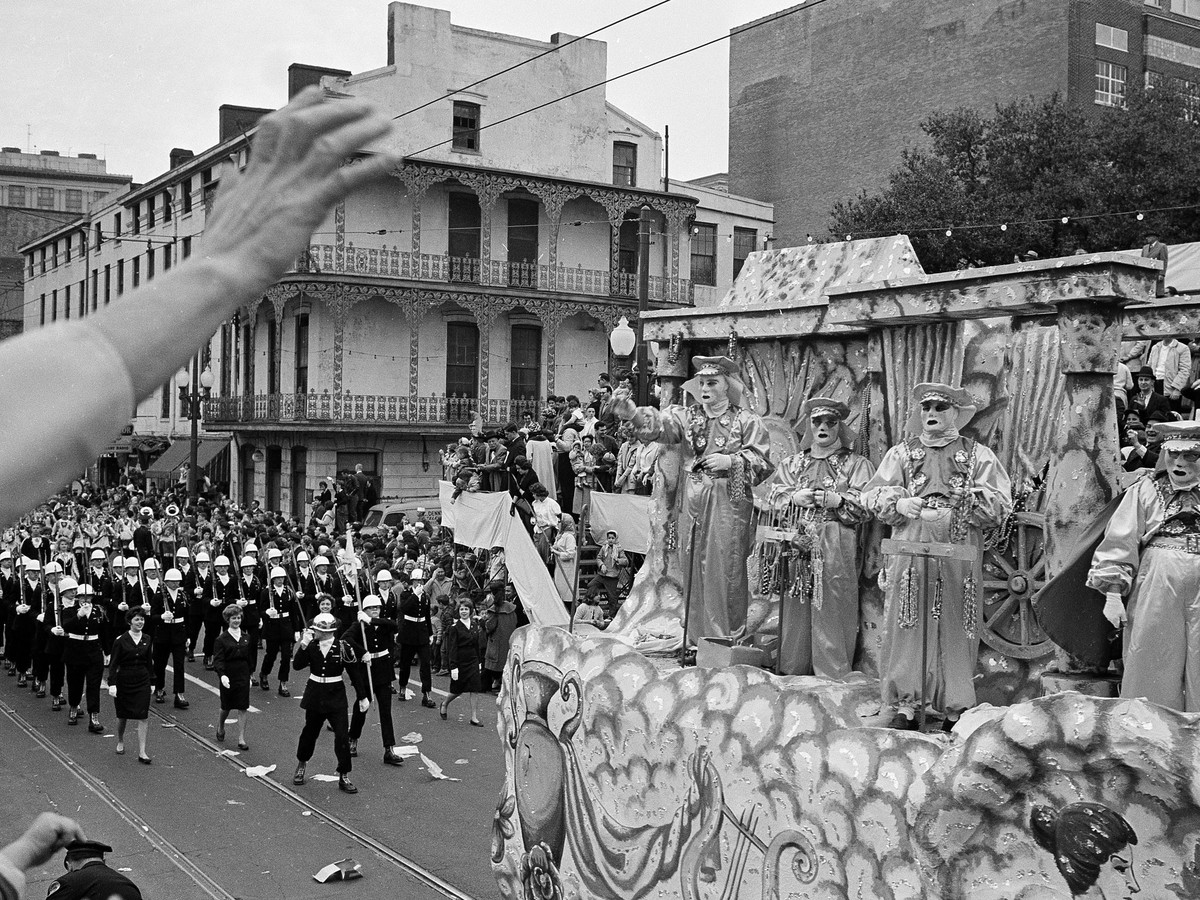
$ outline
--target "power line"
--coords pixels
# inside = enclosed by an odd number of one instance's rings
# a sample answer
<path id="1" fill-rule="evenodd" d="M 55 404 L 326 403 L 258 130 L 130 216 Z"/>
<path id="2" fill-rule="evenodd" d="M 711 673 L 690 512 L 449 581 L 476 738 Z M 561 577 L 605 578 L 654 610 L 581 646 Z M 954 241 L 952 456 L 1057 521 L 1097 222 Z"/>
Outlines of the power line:
<path id="1" fill-rule="evenodd" d="M 579 42 L 666 4 L 669 0 L 661 0 L 651 5 L 566 42 L 555 46 L 527 59 L 521 61 L 469 84 L 453 90 L 440 97 L 432 99 L 393 117 L 394 120 L 399 119 L 498 77 Z"/>
<path id="2" fill-rule="evenodd" d="M 733 33 L 728 33 L 662 58 L 552 99 L 543 103 L 471 130 L 473 134 L 506 123 L 518 118 L 540 110 L 559 102 L 619 80 L 716 44 L 729 40 Z M 808 11 L 829 0 L 813 0 L 776 15 L 745 26 L 739 30 L 739 34 L 803 11 Z M 451 143 L 454 136 L 407 155 L 412 157 Z"/>

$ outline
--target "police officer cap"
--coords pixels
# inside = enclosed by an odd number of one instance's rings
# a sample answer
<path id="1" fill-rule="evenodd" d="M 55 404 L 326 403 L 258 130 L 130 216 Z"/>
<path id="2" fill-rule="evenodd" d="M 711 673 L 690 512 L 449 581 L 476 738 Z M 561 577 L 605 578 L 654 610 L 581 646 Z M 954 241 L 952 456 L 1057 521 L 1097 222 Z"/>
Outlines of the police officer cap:
<path id="1" fill-rule="evenodd" d="M 219 567 L 223 566 L 227 568 L 230 564 L 230 560 L 224 555 L 219 555 L 214 562 L 214 566 Z"/>
<path id="2" fill-rule="evenodd" d="M 195 559 L 196 563 L 205 562 L 210 562 L 211 560 L 210 555 L 206 551 L 200 550 L 196 555 Z"/>
<path id="3" fill-rule="evenodd" d="M 247 567 L 257 567 L 257 560 L 249 556 L 243 556 L 240 561 L 240 567 L 244 568 Z"/>
<path id="4" fill-rule="evenodd" d="M 59 581 L 59 588 L 60 592 L 65 592 L 71 590 L 78 590 L 79 586 L 78 582 L 73 578 L 69 576 L 66 576 Z"/>
<path id="5" fill-rule="evenodd" d="M 178 569 L 172 568 L 165 573 L 164 580 L 167 581 L 176 581 L 181 582 L 183 579 L 182 574 Z"/>
<path id="6" fill-rule="evenodd" d="M 382 607 L 382 601 L 377 595 L 369 594 L 362 599 L 362 608 L 365 610 L 371 608 L 377 608 Z"/>
<path id="7" fill-rule="evenodd" d="M 311 627 L 315 630 L 329 632 L 336 631 L 337 627 L 337 620 L 331 613 L 320 613 L 313 619 Z"/>
<path id="8" fill-rule="evenodd" d="M 92 551 L 90 558 L 93 561 L 99 560 L 100 561 L 104 561 L 106 557 L 103 551 L 98 549 Z"/>
<path id="9" fill-rule="evenodd" d="M 66 859 L 99 856 L 113 852 L 113 847 L 98 841 L 86 840 L 75 840 L 65 845 Z"/>
<path id="10" fill-rule="evenodd" d="M 269 577 L 272 580 L 279 578 L 287 579 L 287 572 L 281 566 L 276 566 L 271 569 Z"/>
<path id="11" fill-rule="evenodd" d="M 123 569 L 125 564 L 124 558 L 119 553 L 112 558 L 111 564 L 114 569 Z"/>

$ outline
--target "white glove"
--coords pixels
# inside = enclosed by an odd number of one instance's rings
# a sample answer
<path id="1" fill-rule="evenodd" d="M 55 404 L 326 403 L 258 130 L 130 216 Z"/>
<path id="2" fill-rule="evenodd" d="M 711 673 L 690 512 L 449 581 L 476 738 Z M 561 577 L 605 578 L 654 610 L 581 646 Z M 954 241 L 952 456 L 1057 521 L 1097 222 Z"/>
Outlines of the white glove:
<path id="1" fill-rule="evenodd" d="M 114 685 L 110 685 L 108 688 L 108 692 L 110 696 L 115 698 L 117 695 L 117 687 Z"/>
<path id="2" fill-rule="evenodd" d="M 194 595 L 197 597 L 201 597 L 203 593 L 203 587 L 196 587 L 194 590 Z"/>
<path id="3" fill-rule="evenodd" d="M 1103 612 L 1104 616 L 1115 628 L 1119 628 L 1127 622 L 1127 614 L 1120 593 L 1116 592 L 1108 592 L 1105 594 L 1106 600 Z"/>
<path id="4" fill-rule="evenodd" d="M 44 622 L 45 614 L 43 613 L 39 613 L 36 618 L 37 622 L 41 623 Z"/>
<path id="5" fill-rule="evenodd" d="M 296 630 L 293 634 L 293 642 L 299 642 L 302 633 Z"/>
<path id="6" fill-rule="evenodd" d="M 239 607 L 243 607 L 243 608 L 248 605 L 248 601 L 239 599 L 241 600 L 236 601 L 236 602 Z"/>
<path id="7" fill-rule="evenodd" d="M 843 501 L 843 497 L 840 493 L 830 490 L 815 492 L 814 500 L 820 503 L 824 508 L 833 509 L 842 505 Z"/>
<path id="8" fill-rule="evenodd" d="M 940 517 L 943 511 L 937 508 L 923 508 L 918 516 L 921 520 L 930 522 L 937 521 Z"/>
<path id="9" fill-rule="evenodd" d="M 213 598 L 210 602 L 210 606 L 216 607 L 220 606 L 221 602 L 218 598 Z"/>
<path id="10" fill-rule="evenodd" d="M 103 665 L 108 666 L 110 662 L 111 656 L 107 654 L 103 656 Z"/>
<path id="11" fill-rule="evenodd" d="M 907 498 L 902 498 L 896 502 L 896 509 L 897 513 L 911 519 L 915 519 L 919 517 L 924 507 L 924 502 L 921 498 L 909 497 Z"/>
<path id="12" fill-rule="evenodd" d="M 450 673 L 451 679 L 457 681 L 459 677 L 459 668 L 453 668 Z"/>
<path id="13" fill-rule="evenodd" d="M 371 619 L 370 615 L 364 611 L 359 611 L 357 615 L 357 621 L 365 623 L 369 623 Z"/>
<path id="14" fill-rule="evenodd" d="M 802 507 L 808 508 L 815 505 L 815 491 L 812 489 L 803 489 L 795 491 L 792 495 L 792 502 Z"/>
<path id="15" fill-rule="evenodd" d="M 165 624 L 172 624 L 174 621 L 174 616 L 169 612 L 164 612 L 161 617 Z"/>
<path id="16" fill-rule="evenodd" d="M 16 614 L 23 615 L 29 611 L 30 607 L 28 604 L 18 604 L 16 608 Z"/>
<path id="17" fill-rule="evenodd" d="M 358 705 L 360 712 L 365 713 L 369 710 L 371 702 L 369 698 L 364 698 L 358 701 Z"/>
<path id="18" fill-rule="evenodd" d="M 228 690 L 232 685 L 228 676 L 222 675 L 220 678 L 221 685 Z"/>
<path id="19" fill-rule="evenodd" d="M 127 611 L 129 607 L 126 602 L 122 601 L 122 602 L 118 604 L 118 609 L 121 611 Z"/>
<path id="20" fill-rule="evenodd" d="M 63 628 L 59 626 L 56 626 L 51 629 L 51 633 L 56 636 L 61 637 L 66 633 Z"/>
<path id="21" fill-rule="evenodd" d="M 343 595 L 342 599 L 343 605 L 353 605 L 355 601 L 354 602 L 354 598 L 349 595 Z"/>
<path id="22" fill-rule="evenodd" d="M 267 616 L 273 619 L 277 619 L 279 616 L 279 611 L 273 608 L 268 608 L 266 612 Z"/>

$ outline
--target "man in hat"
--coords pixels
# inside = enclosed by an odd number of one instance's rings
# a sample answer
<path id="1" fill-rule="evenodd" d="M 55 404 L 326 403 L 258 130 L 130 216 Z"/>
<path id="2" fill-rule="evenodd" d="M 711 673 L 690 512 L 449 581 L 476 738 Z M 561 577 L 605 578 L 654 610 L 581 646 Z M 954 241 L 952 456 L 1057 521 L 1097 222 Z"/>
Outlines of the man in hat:
<path id="1" fill-rule="evenodd" d="M 1092 558 L 1086 585 L 1105 595 L 1104 615 L 1116 629 L 1124 626 L 1122 698 L 1142 698 L 1179 711 L 1200 712 L 1200 422 L 1170 422 L 1152 426 L 1162 440 L 1162 470 L 1139 479 L 1122 497 Z"/>
<path id="2" fill-rule="evenodd" d="M 139 511 L 138 524 L 132 535 L 133 548 L 140 564 L 144 564 L 145 561 L 153 556 L 155 551 L 155 542 L 153 533 L 150 526 L 154 518 L 153 508 L 144 505 Z"/>
<path id="3" fill-rule="evenodd" d="M 343 634 L 343 642 L 353 648 L 358 661 L 346 667 L 357 697 L 350 720 L 349 743 L 351 757 L 358 757 L 358 745 L 372 701 L 376 701 L 384 750 L 383 760 L 386 765 L 401 766 L 403 761 L 394 750 L 395 738 L 391 704 L 393 690 L 394 662 L 391 651 L 396 639 L 397 624 L 395 620 L 381 617 L 382 599 L 374 594 L 368 594 L 363 600 L 355 622 Z"/>
<path id="4" fill-rule="evenodd" d="M 309 673 L 300 706 L 305 712 L 305 723 L 298 742 L 297 751 L 298 764 L 293 779 L 294 785 L 304 785 L 306 778 L 306 763 L 312 756 L 323 726 L 328 722 L 334 731 L 334 748 L 338 763 L 339 789 L 352 794 L 358 791 L 349 778 L 352 768 L 348 732 L 348 700 L 342 675 L 345 669 L 341 646 L 334 636 L 338 628 L 338 621 L 331 613 L 319 613 L 302 635 L 293 659 L 293 668 L 299 671 L 308 669 Z"/>
<path id="5" fill-rule="evenodd" d="M 740 406 L 743 390 L 736 364 L 729 357 L 694 357 L 695 376 L 682 386 L 695 402 L 685 405 L 671 405 L 662 410 L 635 406 L 623 388 L 612 409 L 621 420 L 632 420 L 641 439 L 679 447 L 682 456 L 681 485 L 677 493 L 677 528 L 684 597 L 690 599 L 686 640 L 694 643 L 700 636 L 746 637 L 749 589 L 746 566 L 751 543 L 750 519 L 753 508 L 753 487 L 764 480 L 774 468 L 769 459 L 769 435 L 760 418 Z"/>
<path id="6" fill-rule="evenodd" d="M 139 889 L 129 878 L 105 864 L 104 855 L 113 851 L 112 847 L 98 841 L 76 840 L 67 844 L 64 866 L 68 872 L 50 884 L 47 890 L 47 897 L 56 900 L 114 900 L 143 900 Z"/>
<path id="7" fill-rule="evenodd" d="M 1165 275 L 1168 263 L 1168 248 L 1160 239 L 1158 232 L 1149 228 L 1144 235 L 1145 242 L 1141 251 L 1141 257 L 1159 261 L 1163 267 L 1158 275 L 1156 283 L 1156 297 L 1166 297 Z"/>
<path id="8" fill-rule="evenodd" d="M 1130 398 L 1129 409 L 1137 412 L 1145 423 L 1170 421 L 1174 418 L 1169 400 L 1155 389 L 1156 381 L 1154 369 L 1148 365 L 1141 367 L 1136 376 L 1137 392 Z"/>
<path id="9" fill-rule="evenodd" d="M 785 459 L 768 480 L 767 513 L 777 525 L 797 535 L 794 548 L 766 543 L 756 550 L 761 594 L 780 596 L 780 645 L 777 669 L 781 675 L 814 675 L 832 679 L 845 678 L 852 670 L 859 627 L 859 566 L 858 529 L 871 516 L 858 500 L 875 469 L 868 459 L 852 451 L 856 437 L 846 423 L 850 413 L 847 403 L 820 396 L 806 401 L 800 410 L 800 452 Z M 793 548 L 799 555 L 787 555 Z"/>
<path id="10" fill-rule="evenodd" d="M 603 543 L 598 548 L 596 559 L 597 571 L 587 586 L 587 594 L 597 598 L 603 593 L 607 602 L 607 614 L 610 619 L 614 615 L 620 604 L 618 586 L 621 570 L 630 566 L 629 560 L 618 539 L 618 532 L 614 529 L 607 529 Z"/>
<path id="11" fill-rule="evenodd" d="M 1173 411 L 1182 414 L 1184 407 L 1182 392 L 1191 386 L 1191 351 L 1186 344 L 1172 336 L 1154 344 L 1151 348 L 1148 359 L 1148 368 L 1154 373 L 1156 390 L 1166 396 Z"/>
<path id="12" fill-rule="evenodd" d="M 922 383 L 914 388 L 909 423 L 910 437 L 889 449 L 861 496 L 861 503 L 893 529 L 893 538 L 902 541 L 953 544 L 974 549 L 973 559 L 927 558 L 899 554 L 891 556 L 881 576 L 886 595 L 880 679 L 884 707 L 893 709 L 891 728 L 916 729 L 919 698 L 944 716 L 943 728 L 950 730 L 962 712 L 976 704 L 974 683 L 981 617 L 983 529 L 999 526 L 1012 510 L 1010 478 L 992 451 L 960 433 L 976 413 L 975 402 L 964 389 L 940 383 Z M 923 634 L 927 634 L 930 651 L 923 669 Z"/>

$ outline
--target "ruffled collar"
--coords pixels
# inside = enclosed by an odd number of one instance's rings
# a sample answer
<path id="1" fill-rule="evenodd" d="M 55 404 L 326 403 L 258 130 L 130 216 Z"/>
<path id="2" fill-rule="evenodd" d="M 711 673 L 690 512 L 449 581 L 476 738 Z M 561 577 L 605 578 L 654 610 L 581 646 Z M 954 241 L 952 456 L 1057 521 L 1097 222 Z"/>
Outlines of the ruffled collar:
<path id="1" fill-rule="evenodd" d="M 809 455 L 814 459 L 826 459 L 836 455 L 844 449 L 840 440 L 825 448 L 821 448 L 814 444 L 809 449 Z"/>
<path id="2" fill-rule="evenodd" d="M 924 430 L 919 434 L 919 439 L 923 446 L 927 448 L 942 448 L 959 439 L 960 435 L 957 428 L 950 428 L 935 432 L 931 432 Z"/>

